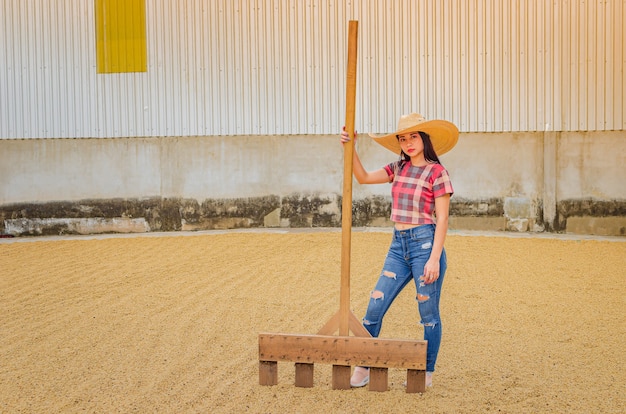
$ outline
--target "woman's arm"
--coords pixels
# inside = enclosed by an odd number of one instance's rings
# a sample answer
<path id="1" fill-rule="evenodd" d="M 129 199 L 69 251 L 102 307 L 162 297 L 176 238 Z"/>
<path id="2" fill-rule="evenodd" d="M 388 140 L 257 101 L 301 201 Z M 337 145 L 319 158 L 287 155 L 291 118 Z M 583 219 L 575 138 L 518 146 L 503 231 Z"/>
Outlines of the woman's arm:
<path id="1" fill-rule="evenodd" d="M 355 144 L 353 152 L 353 173 L 355 177 L 360 184 L 380 184 L 389 182 L 389 177 L 386 171 L 382 168 L 369 173 L 363 166 L 357 153 Z M 349 135 L 344 126 L 344 129 L 341 134 L 341 142 L 344 144 L 350 141 Z M 354 135 L 356 144 L 357 133 L 355 131 Z"/>
<path id="2" fill-rule="evenodd" d="M 424 271 L 424 282 L 427 284 L 432 283 L 438 279 L 440 267 L 440 258 L 444 247 L 444 243 L 448 228 L 449 209 L 450 201 L 450 194 L 446 194 L 435 199 L 436 228 L 430 257 L 425 266 Z"/>

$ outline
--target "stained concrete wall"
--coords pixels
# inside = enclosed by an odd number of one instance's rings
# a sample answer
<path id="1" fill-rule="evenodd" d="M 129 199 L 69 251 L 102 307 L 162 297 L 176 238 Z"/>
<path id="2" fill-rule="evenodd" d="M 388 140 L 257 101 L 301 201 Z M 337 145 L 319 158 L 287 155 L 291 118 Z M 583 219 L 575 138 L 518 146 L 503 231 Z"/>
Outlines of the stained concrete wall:
<path id="1" fill-rule="evenodd" d="M 76 233 L 167 231 L 246 227 L 285 227 L 340 226 L 343 179 L 343 152 L 336 135 L 330 136 L 230 136 L 149 138 L 0 140 L 0 234 L 25 235 Z M 441 159 L 452 175 L 455 191 L 451 207 L 451 227 L 459 229 L 574 232 L 587 234 L 626 235 L 626 137 L 623 131 L 612 132 L 486 133 L 462 134 L 457 147 Z M 389 226 L 389 185 L 362 186 L 355 182 L 353 186 L 353 221 L 355 226 Z M 370 169 L 378 168 L 396 157 L 364 136 L 357 143 L 363 163 Z"/>

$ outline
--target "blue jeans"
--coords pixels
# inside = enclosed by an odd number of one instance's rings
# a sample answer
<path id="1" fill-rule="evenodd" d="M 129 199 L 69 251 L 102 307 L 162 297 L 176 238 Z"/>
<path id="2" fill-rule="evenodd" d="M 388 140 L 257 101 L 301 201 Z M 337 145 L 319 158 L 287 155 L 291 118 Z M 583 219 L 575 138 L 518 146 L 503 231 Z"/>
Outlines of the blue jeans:
<path id="1" fill-rule="evenodd" d="M 445 250 L 441 253 L 439 278 L 431 284 L 426 284 L 420 279 L 423 275 L 423 269 L 430 256 L 434 237 L 435 225 L 423 225 L 407 230 L 394 230 L 393 237 L 379 280 L 371 294 L 367 310 L 363 321 L 363 325 L 373 337 L 378 337 L 382 326 L 383 318 L 396 297 L 410 281 L 414 280 L 416 288 L 416 296 L 419 312 L 424 330 L 424 338 L 427 342 L 427 363 L 426 370 L 432 373 L 435 369 L 435 365 L 441 341 L 442 331 L 439 309 L 441 290 L 447 265 Z"/>

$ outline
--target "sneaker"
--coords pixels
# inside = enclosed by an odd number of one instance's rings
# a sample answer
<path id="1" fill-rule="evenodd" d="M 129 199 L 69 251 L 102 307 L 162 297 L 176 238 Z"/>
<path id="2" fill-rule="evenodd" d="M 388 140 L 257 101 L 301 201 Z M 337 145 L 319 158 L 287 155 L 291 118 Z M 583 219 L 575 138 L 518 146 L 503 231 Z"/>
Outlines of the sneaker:
<path id="1" fill-rule="evenodd" d="M 361 367 L 355 367 L 353 374 L 350 381 L 350 385 L 353 387 L 363 387 L 369 383 L 369 368 Z"/>

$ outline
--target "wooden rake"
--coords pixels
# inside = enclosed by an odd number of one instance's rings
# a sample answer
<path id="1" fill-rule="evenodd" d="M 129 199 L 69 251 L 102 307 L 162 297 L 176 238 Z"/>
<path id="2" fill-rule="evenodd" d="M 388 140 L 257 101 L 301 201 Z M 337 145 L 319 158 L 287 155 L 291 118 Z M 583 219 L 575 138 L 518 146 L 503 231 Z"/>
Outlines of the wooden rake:
<path id="1" fill-rule="evenodd" d="M 357 59 L 358 21 L 349 21 L 346 109 L 345 127 L 351 138 L 349 143 L 344 144 L 344 167 L 342 213 L 342 239 L 340 301 L 339 311 L 314 335 L 275 333 L 259 333 L 259 385 L 276 385 L 278 381 L 278 362 L 295 362 L 295 385 L 299 387 L 313 387 L 314 363 L 332 364 L 332 389 L 350 389 L 351 366 L 370 366 L 369 391 L 386 391 L 388 387 L 388 368 L 398 368 L 407 369 L 407 393 L 425 392 L 426 356 L 427 341 L 372 338 L 350 309 L 350 267 L 352 212 L 352 187 Z"/>

